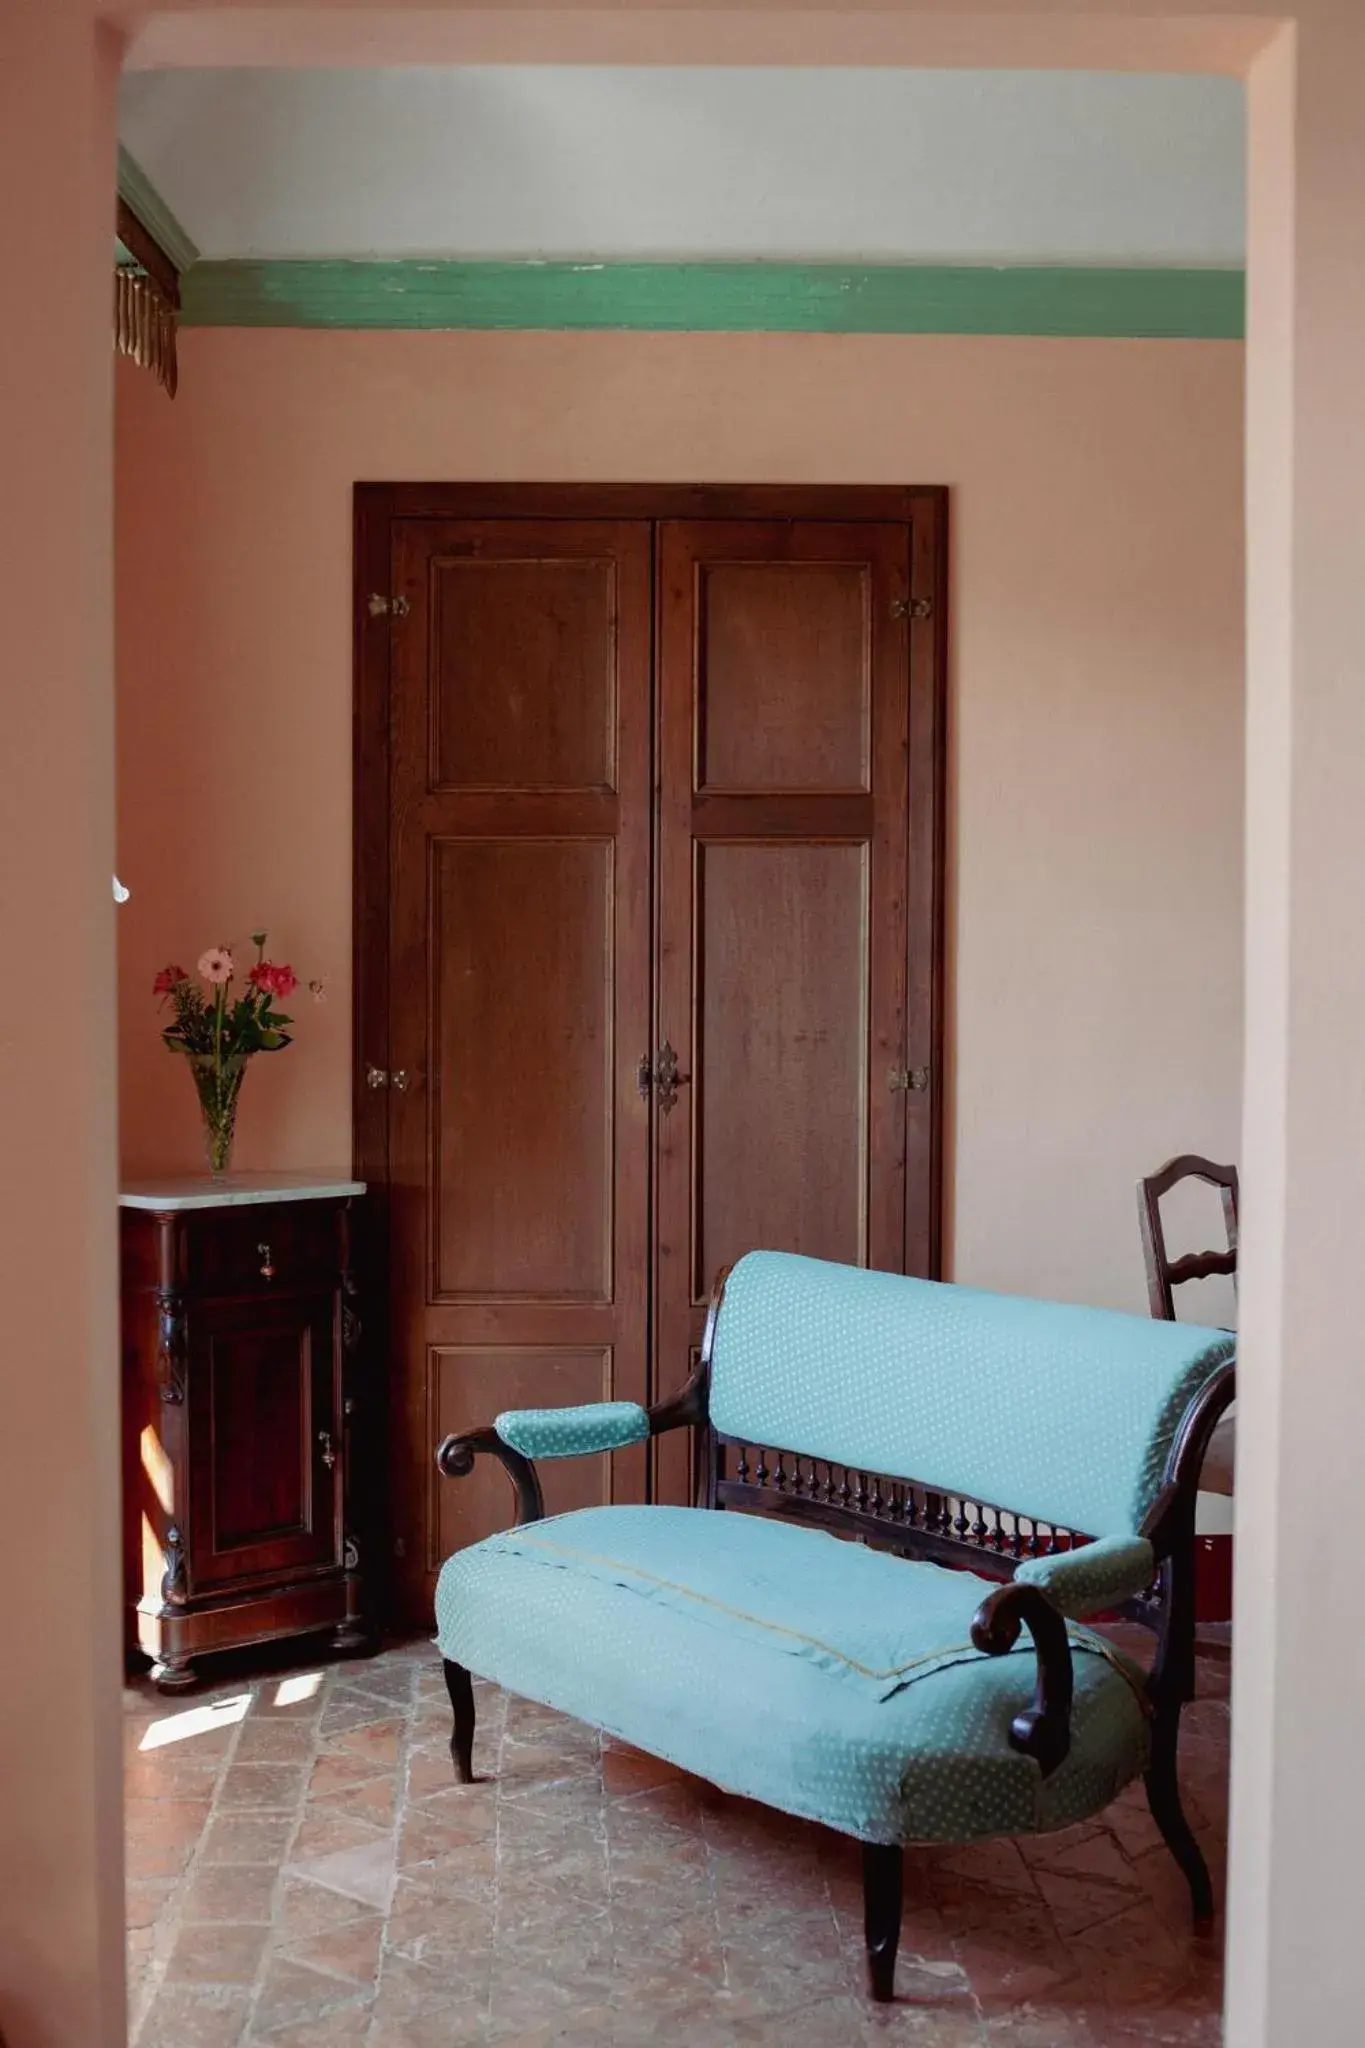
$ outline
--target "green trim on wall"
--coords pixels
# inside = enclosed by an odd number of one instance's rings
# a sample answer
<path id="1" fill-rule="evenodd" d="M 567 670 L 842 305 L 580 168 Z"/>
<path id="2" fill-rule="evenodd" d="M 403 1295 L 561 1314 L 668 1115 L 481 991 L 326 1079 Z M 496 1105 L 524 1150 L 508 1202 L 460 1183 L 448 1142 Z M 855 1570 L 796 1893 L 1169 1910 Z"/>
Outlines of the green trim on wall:
<path id="1" fill-rule="evenodd" d="M 862 266 L 776 262 L 469 262 L 454 260 L 352 261 L 202 261 L 183 280 L 182 325 L 195 326 L 408 329 L 621 330 L 912 333 L 1240 339 L 1244 332 L 1244 274 L 1230 269 L 895 265 Z"/>
<path id="2" fill-rule="evenodd" d="M 117 187 L 119 196 L 181 275 L 199 261 L 200 253 L 197 246 L 166 204 L 133 156 L 120 144 L 117 155 Z"/>

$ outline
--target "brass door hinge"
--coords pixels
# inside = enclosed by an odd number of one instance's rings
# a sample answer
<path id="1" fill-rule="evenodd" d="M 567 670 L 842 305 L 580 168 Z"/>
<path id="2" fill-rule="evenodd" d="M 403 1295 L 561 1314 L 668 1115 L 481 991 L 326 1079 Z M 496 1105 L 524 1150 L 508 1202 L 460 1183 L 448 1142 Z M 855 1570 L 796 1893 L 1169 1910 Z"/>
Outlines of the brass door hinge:
<path id="1" fill-rule="evenodd" d="M 902 1068 L 892 1067 L 887 1070 L 887 1085 L 892 1092 L 927 1092 L 930 1084 L 930 1070 L 926 1065 L 912 1068 Z"/>
<path id="2" fill-rule="evenodd" d="M 371 593 L 368 599 L 368 608 L 370 616 L 374 618 L 389 616 L 396 618 L 406 618 L 410 611 L 410 603 L 407 597 L 402 595 L 390 596 L 379 593 Z"/>
<path id="3" fill-rule="evenodd" d="M 929 619 L 933 614 L 933 601 L 928 597 L 894 600 L 890 607 L 890 613 L 893 619 L 905 618 L 915 620 Z"/>

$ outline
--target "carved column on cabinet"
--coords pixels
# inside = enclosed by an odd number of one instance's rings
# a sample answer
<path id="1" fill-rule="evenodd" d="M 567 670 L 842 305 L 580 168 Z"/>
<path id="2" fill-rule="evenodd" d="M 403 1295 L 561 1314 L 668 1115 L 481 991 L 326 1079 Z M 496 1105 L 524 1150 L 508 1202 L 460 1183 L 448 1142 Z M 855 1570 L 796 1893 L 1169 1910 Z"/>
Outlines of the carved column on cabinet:
<path id="1" fill-rule="evenodd" d="M 183 1535 L 179 1526 L 172 1521 L 165 1533 L 165 1567 L 160 1586 L 162 1604 L 161 1622 L 162 1646 L 160 1654 L 152 1664 L 150 1676 L 161 1691 L 170 1692 L 192 1688 L 197 1682 L 189 1657 L 176 1647 L 177 1623 L 188 1599 L 188 1578 Z"/>
<path id="2" fill-rule="evenodd" d="M 340 1317 L 343 1489 L 343 1558 L 347 1603 L 346 1616 L 333 1633 L 333 1647 L 344 1653 L 355 1653 L 370 1647 L 372 1635 L 361 1608 L 361 1545 L 358 1529 L 362 1484 L 357 1469 L 355 1418 L 364 1404 L 360 1385 L 363 1326 L 359 1310 L 359 1289 L 352 1261 L 352 1224 L 349 1210 L 342 1217 L 342 1265 L 340 1291 Z"/>
<path id="3" fill-rule="evenodd" d="M 150 1674 L 161 1691 L 187 1690 L 197 1682 L 188 1657 L 179 1647 L 180 1624 L 189 1595 L 188 1563 L 180 1517 L 184 1509 L 183 1457 L 185 1445 L 185 1408 L 188 1341 L 187 1302 L 181 1285 L 180 1236 L 173 1217 L 158 1217 L 156 1231 L 157 1286 L 155 1291 L 157 1384 L 160 1407 L 158 1434 L 162 1454 L 161 1539 L 164 1567 L 160 1582 L 160 1647 Z"/>

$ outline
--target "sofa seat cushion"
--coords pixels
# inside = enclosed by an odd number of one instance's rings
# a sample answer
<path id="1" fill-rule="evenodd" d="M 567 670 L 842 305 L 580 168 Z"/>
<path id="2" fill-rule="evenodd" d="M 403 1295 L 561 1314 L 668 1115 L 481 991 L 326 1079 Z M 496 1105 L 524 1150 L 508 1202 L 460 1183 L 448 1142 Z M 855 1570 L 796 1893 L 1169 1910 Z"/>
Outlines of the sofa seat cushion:
<path id="1" fill-rule="evenodd" d="M 511 1690 L 583 1719 L 731 1791 L 871 1841 L 951 1841 L 1064 1826 L 1104 1806 L 1146 1763 L 1146 1725 L 1140 1674 L 1098 1637 L 1072 1626 L 1076 1688 L 1070 1756 L 1049 1779 L 1008 1744 L 1009 1722 L 1032 1698 L 1036 1667 L 1027 1631 L 1010 1656 L 987 1658 L 970 1645 L 970 1620 L 990 1584 L 972 1575 L 892 1557 L 797 1525 L 746 1515 L 684 1509 L 619 1507 L 584 1510 L 495 1536 L 448 1559 L 437 1590 L 438 1641 L 443 1655 Z"/>

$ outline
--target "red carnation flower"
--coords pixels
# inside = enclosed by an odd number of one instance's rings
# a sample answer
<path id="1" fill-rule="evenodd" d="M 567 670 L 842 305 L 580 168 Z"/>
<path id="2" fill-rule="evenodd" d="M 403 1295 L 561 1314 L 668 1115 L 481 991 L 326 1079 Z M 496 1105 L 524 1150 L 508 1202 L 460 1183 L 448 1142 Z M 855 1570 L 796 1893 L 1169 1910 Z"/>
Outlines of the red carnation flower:
<path id="1" fill-rule="evenodd" d="M 186 981 L 188 977 L 182 966 L 169 966 L 158 972 L 153 985 L 153 994 L 160 996 L 170 995 L 179 983 Z"/>
<path id="2" fill-rule="evenodd" d="M 273 997 L 285 999 L 298 987 L 298 980 L 292 968 L 286 964 L 276 964 L 263 960 L 251 968 L 248 979 L 255 987 Z"/>

